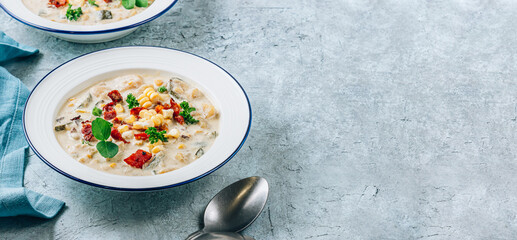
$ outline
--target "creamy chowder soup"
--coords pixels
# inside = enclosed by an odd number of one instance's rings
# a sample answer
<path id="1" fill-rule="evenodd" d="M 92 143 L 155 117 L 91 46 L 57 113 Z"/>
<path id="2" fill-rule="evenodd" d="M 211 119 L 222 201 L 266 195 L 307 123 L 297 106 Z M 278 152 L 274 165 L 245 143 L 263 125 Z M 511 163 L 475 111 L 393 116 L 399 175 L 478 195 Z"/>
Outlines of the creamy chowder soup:
<path id="1" fill-rule="evenodd" d="M 196 160 L 209 150 L 218 135 L 219 115 L 213 104 L 202 91 L 191 83 L 164 73 L 145 73 L 124 75 L 103 81 L 66 100 L 64 106 L 59 110 L 54 128 L 56 137 L 61 146 L 76 160 L 90 167 L 114 174 L 132 176 L 162 174 L 181 168 Z"/>
<path id="2" fill-rule="evenodd" d="M 143 11 L 155 1 L 153 0 L 136 0 L 135 2 L 123 0 L 22 0 L 25 6 L 31 11 L 39 16 L 51 21 L 62 23 L 84 25 L 94 25 L 114 22 L 129 18 Z"/>

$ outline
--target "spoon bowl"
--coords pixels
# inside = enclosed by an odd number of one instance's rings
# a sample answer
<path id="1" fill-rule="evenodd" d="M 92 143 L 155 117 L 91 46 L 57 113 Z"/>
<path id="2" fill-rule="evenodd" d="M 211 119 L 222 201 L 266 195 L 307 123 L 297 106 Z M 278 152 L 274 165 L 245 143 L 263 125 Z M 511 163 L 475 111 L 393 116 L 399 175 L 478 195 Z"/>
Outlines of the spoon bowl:
<path id="1" fill-rule="evenodd" d="M 210 201 L 205 210 L 204 219 L 204 226 L 203 230 L 206 232 L 240 232 L 254 222 L 256 218 L 260 215 L 267 201 L 269 189 L 268 183 L 264 178 L 255 176 L 240 180 L 228 186 L 222 190 Z"/>

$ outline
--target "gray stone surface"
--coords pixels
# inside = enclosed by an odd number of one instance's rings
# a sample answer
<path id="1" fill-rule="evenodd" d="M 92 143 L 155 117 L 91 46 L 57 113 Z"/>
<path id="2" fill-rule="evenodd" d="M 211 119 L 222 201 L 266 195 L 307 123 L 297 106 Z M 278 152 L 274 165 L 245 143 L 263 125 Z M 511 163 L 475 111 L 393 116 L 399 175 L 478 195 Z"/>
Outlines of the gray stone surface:
<path id="1" fill-rule="evenodd" d="M 202 55 L 221 65 L 238 79 L 251 98 L 254 118 L 249 138 L 235 158 L 218 171 L 194 183 L 164 191 L 148 193 L 130 193 L 106 191 L 75 182 L 53 171 L 33 155 L 30 159 L 25 178 L 26 187 L 66 201 L 66 209 L 52 221 L 23 217 L 0 219 L 0 239 L 182 239 L 198 228 L 201 213 L 208 200 L 223 187 L 241 178 L 257 175 L 267 178 L 271 186 L 271 195 L 265 211 L 245 233 L 259 239 L 515 239 L 517 235 L 517 160 L 517 84 L 517 3 L 513 1 L 458 0 L 454 1 L 293 1 L 255 1 L 243 0 L 209 1 L 183 0 L 164 16 L 144 26 L 128 37 L 109 43 L 86 45 L 65 42 L 23 25 L 0 11 L 0 29 L 19 41 L 39 48 L 42 53 L 38 57 L 7 64 L 7 68 L 30 88 L 49 71 L 61 63 L 80 54 L 109 47 L 146 44 L 172 47 Z"/>

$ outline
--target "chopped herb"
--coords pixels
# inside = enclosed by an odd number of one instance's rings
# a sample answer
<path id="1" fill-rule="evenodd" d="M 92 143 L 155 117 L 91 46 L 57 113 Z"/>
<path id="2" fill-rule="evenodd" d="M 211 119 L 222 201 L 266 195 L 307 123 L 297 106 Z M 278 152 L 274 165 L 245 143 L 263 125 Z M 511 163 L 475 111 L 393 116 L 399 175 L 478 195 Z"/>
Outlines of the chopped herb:
<path id="1" fill-rule="evenodd" d="M 148 136 L 149 134 L 149 140 L 152 145 L 160 140 L 163 142 L 168 142 L 168 139 L 163 135 L 166 134 L 166 131 L 164 131 L 158 132 L 156 128 L 152 127 L 149 127 L 145 132 Z"/>
<path id="2" fill-rule="evenodd" d="M 69 4 L 65 15 L 68 20 L 72 20 L 77 21 L 79 18 L 83 13 L 81 7 L 75 8 L 77 9 L 72 9 L 72 4 Z"/>
<path id="3" fill-rule="evenodd" d="M 93 6 L 99 7 L 99 5 L 97 5 L 95 0 L 88 0 L 88 3 Z"/>
<path id="4" fill-rule="evenodd" d="M 96 107 L 94 107 L 93 111 L 92 109 L 92 114 L 95 116 L 101 116 L 102 114 L 102 110 Z"/>
<path id="5" fill-rule="evenodd" d="M 83 139 L 82 142 L 82 144 L 86 144 L 90 146 L 92 146 L 89 141 L 87 141 Z"/>
<path id="6" fill-rule="evenodd" d="M 135 107 L 138 107 L 139 105 L 139 103 L 135 96 L 131 93 L 129 93 L 126 99 L 126 101 L 128 104 L 128 108 L 131 109 Z"/>
<path id="7" fill-rule="evenodd" d="M 188 103 L 189 102 L 184 101 L 180 103 L 181 108 L 183 108 L 183 111 L 180 112 L 179 115 L 183 116 L 185 123 L 190 124 L 194 124 L 199 122 L 200 121 L 195 119 L 189 114 L 192 112 L 196 110 L 196 108 L 190 107 Z"/>
<path id="8" fill-rule="evenodd" d="M 117 154 L 119 149 L 118 146 L 110 141 L 105 141 L 110 137 L 113 124 L 101 118 L 96 118 L 92 123 L 92 135 L 100 141 L 96 146 L 97 149 L 102 156 L 106 158 L 113 158 Z"/>
<path id="9" fill-rule="evenodd" d="M 162 86 L 158 88 L 158 91 L 161 93 L 165 92 L 166 90 L 167 92 L 167 88 L 163 86 Z"/>

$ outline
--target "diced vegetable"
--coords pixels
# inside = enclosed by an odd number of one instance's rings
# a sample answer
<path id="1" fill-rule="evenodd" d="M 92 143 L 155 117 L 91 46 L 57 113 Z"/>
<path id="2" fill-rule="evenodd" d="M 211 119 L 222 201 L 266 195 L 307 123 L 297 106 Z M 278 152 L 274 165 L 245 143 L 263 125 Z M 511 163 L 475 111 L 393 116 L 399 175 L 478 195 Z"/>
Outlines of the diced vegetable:
<path id="1" fill-rule="evenodd" d="M 122 4 L 123 7 L 127 9 L 133 9 L 135 7 L 136 1 L 134 0 L 121 0 Z"/>
<path id="2" fill-rule="evenodd" d="M 97 19 L 102 20 L 111 19 L 113 18 L 112 13 L 111 11 L 107 10 L 101 10 L 96 12 L 97 16 Z"/>
<path id="3" fill-rule="evenodd" d="M 66 130 L 66 124 L 61 125 L 55 126 L 55 131 L 62 131 Z"/>
<path id="4" fill-rule="evenodd" d="M 197 158 L 200 158 L 203 154 L 204 156 L 204 149 L 203 148 L 199 148 L 196 152 L 195 154 Z"/>
<path id="5" fill-rule="evenodd" d="M 136 0 L 135 5 L 138 7 L 147 7 L 148 5 L 148 0 Z"/>

